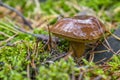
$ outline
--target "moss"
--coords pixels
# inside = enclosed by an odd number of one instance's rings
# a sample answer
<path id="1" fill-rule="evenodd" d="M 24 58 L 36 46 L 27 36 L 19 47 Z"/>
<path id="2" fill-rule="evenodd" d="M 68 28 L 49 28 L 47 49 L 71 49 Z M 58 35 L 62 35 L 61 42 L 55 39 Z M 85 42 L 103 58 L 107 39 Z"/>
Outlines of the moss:
<path id="1" fill-rule="evenodd" d="M 42 80 L 70 80 L 74 77 L 76 79 L 77 79 L 81 76 L 84 80 L 89 80 L 93 79 L 97 77 L 101 77 L 101 79 L 107 79 L 116 80 L 120 77 L 119 72 L 120 64 L 120 55 L 115 55 L 110 61 L 103 65 L 99 65 L 92 62 L 90 62 L 85 59 L 82 60 L 83 65 L 76 65 L 73 59 L 69 57 L 68 61 L 66 61 L 62 59 L 55 61 L 57 62 L 50 61 L 53 63 L 46 63 L 46 59 L 53 57 L 53 55 L 49 53 L 51 52 L 43 48 L 44 45 L 42 41 L 39 42 L 37 47 L 36 39 L 32 36 L 21 32 L 15 29 L 16 24 L 23 28 L 25 26 L 20 26 L 21 23 L 19 23 L 10 19 L 6 16 L 4 18 L 0 19 L 0 32 L 3 32 L 11 37 L 15 35 L 17 35 L 8 41 L 5 41 L 9 38 L 7 36 L 0 34 L 0 80 L 29 80 L 28 74 L 30 74 L 31 78 L 31 79 Z M 20 6 L 25 17 L 27 17 L 31 21 L 39 23 L 39 21 L 43 21 L 41 17 L 42 16 L 43 18 L 47 16 L 50 17 L 54 15 L 62 15 L 66 17 L 72 16 L 77 14 L 81 11 L 79 11 L 79 6 L 82 6 L 83 8 L 88 7 L 91 9 L 95 10 L 96 14 L 97 14 L 101 15 L 99 17 L 105 21 L 110 23 L 110 25 L 112 21 L 113 26 L 116 25 L 118 26 L 118 24 L 120 21 L 119 7 L 120 3 L 118 0 L 68 0 L 72 4 L 67 4 L 68 1 L 63 0 L 46 0 L 48 1 L 42 3 L 40 2 L 41 15 L 37 15 L 37 11 L 36 13 L 34 12 L 36 8 L 36 4 L 30 0 L 23 0 L 19 2 L 16 2 L 16 0 L 4 0 L 4 3 L 8 4 L 13 7 Z M 69 45 L 67 41 L 61 39 L 59 44 L 57 45 L 57 49 L 60 53 L 65 52 L 67 52 L 68 48 L 68 44 Z M 39 34 L 43 34 L 48 35 L 48 32 L 41 29 L 35 28 L 32 33 Z M 53 18 L 49 18 L 51 19 L 47 22 L 52 25 L 56 22 L 57 18 Z M 36 21 L 32 21 L 37 18 L 36 17 L 36 15 L 38 19 Z M 30 69 L 28 72 L 28 64 Z M 11 16 L 11 13 L 7 15 Z M 111 32 L 113 32 L 112 29 Z M 35 67 L 34 65 L 35 62 Z"/>

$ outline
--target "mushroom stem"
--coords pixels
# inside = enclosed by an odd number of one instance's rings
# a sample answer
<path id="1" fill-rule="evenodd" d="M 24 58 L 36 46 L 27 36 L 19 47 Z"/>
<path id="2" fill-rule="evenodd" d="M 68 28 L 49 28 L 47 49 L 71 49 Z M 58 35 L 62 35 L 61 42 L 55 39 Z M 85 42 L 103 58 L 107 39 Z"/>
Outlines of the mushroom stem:
<path id="1" fill-rule="evenodd" d="M 75 42 L 70 42 L 70 47 L 69 51 L 72 52 L 70 51 L 74 52 L 72 54 L 72 56 L 78 59 L 79 58 L 82 56 L 85 50 L 85 43 Z"/>

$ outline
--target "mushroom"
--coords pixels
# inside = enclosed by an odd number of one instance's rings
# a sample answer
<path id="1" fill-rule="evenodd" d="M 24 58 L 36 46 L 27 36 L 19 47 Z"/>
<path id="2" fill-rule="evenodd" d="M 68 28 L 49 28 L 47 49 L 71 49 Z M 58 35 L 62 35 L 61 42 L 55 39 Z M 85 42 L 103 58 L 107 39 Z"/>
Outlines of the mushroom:
<path id="1" fill-rule="evenodd" d="M 52 33 L 56 36 L 63 38 L 69 41 L 70 42 L 70 46 L 69 49 L 68 54 L 71 54 L 71 52 L 73 56 L 77 58 L 80 58 L 83 54 L 85 50 L 85 44 L 87 43 L 94 42 L 98 40 L 102 37 L 103 37 L 103 35 L 105 31 L 105 27 L 101 21 L 96 18 L 92 16 L 84 15 L 80 16 L 75 16 L 72 18 L 63 18 L 58 21 L 54 26 L 50 28 L 51 33 Z"/>

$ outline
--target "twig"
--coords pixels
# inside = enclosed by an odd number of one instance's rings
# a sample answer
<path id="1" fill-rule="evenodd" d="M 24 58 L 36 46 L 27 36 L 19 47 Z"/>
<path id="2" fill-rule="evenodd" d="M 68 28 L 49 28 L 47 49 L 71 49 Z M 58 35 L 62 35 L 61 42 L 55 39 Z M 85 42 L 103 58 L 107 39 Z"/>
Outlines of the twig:
<path id="1" fill-rule="evenodd" d="M 31 59 L 30 48 L 28 45 L 29 44 L 24 41 L 22 41 L 20 42 L 24 43 L 25 47 L 27 50 L 27 55 L 26 59 L 28 62 L 32 60 L 29 59 Z M 31 76 L 30 69 L 31 68 L 30 63 L 28 63 L 26 69 L 27 67 L 26 71 L 27 69 L 27 76 L 28 80 L 31 80 Z"/>
<path id="2" fill-rule="evenodd" d="M 96 44 L 92 49 L 90 54 L 89 61 L 93 61 L 94 57 L 94 51 L 96 47 L 97 47 L 99 43 L 98 44 L 99 41 L 99 39 L 96 43 Z"/>
<path id="3" fill-rule="evenodd" d="M 16 35 L 17 37 L 17 34 L 14 35 L 3 41 L 0 41 L 0 46 L 1 46 L 3 42 L 7 42 L 6 43 L 13 39 Z"/>
<path id="4" fill-rule="evenodd" d="M 36 14 L 36 11 L 39 15 L 41 13 L 40 4 L 39 5 L 39 0 L 34 0 L 36 5 L 35 12 Z"/>
<path id="5" fill-rule="evenodd" d="M 49 36 L 41 34 L 36 34 L 28 32 L 26 32 L 26 31 L 15 26 L 13 27 L 15 28 L 19 31 L 33 36 L 37 38 L 39 40 L 48 41 L 49 40 Z M 55 42 L 59 42 L 59 39 L 55 37 L 52 37 L 52 41 Z"/>
<path id="6" fill-rule="evenodd" d="M 66 1 L 66 4 L 73 7 L 74 8 L 79 11 L 81 11 L 82 10 L 80 6 L 77 4 L 71 3 L 70 1 Z"/>
<path id="7" fill-rule="evenodd" d="M 28 22 L 22 14 L 23 13 L 21 13 L 16 9 L 12 7 L 5 4 L 0 0 L 0 6 L 4 7 L 14 12 L 16 12 L 16 14 L 17 14 L 21 17 L 24 22 L 24 24 L 29 25 L 27 26 L 31 29 L 33 29 L 29 22 Z"/>
<path id="8" fill-rule="evenodd" d="M 76 80 L 75 77 L 75 73 L 73 69 L 72 71 L 71 80 Z"/>
<path id="9" fill-rule="evenodd" d="M 105 37 L 104 39 L 109 49 L 112 53 L 116 54 L 111 47 L 109 43 Z M 105 46 L 105 45 L 104 44 L 104 46 Z"/>
<path id="10" fill-rule="evenodd" d="M 48 48 L 51 52 L 52 44 L 52 40 L 50 30 L 49 25 L 47 25 L 48 28 L 49 38 L 47 42 L 48 46 Z"/>
<path id="11" fill-rule="evenodd" d="M 28 63 L 27 66 L 27 76 L 29 80 L 31 80 L 30 69 L 30 63 Z M 31 57 L 29 46 L 26 45 L 27 49 L 27 53 L 28 53 L 27 58 L 28 62 L 30 59 L 30 55 Z"/>
<path id="12" fill-rule="evenodd" d="M 67 54 L 63 53 L 65 54 L 59 55 L 59 56 L 52 59 L 52 61 L 55 61 L 60 59 L 61 58 L 65 57 Z"/>
<path id="13" fill-rule="evenodd" d="M 4 34 L 6 33 L 0 31 L 0 35 L 3 35 L 7 37 L 12 37 L 10 36 L 8 34 Z"/>
<path id="14" fill-rule="evenodd" d="M 80 76 L 79 74 L 78 80 L 82 80 L 83 76 L 83 72 L 80 72 Z"/>
<path id="15" fill-rule="evenodd" d="M 51 64 L 55 62 L 55 61 L 60 59 L 66 56 L 68 54 L 63 54 L 61 55 L 60 55 L 54 58 L 46 60 L 46 61 L 42 63 L 43 65 L 47 63 L 50 63 Z"/>
<path id="16" fill-rule="evenodd" d="M 40 34 L 36 34 L 29 32 L 28 32 L 23 29 L 18 27 L 17 25 L 13 24 L 12 24 L 11 20 L 10 23 L 11 23 L 13 28 L 14 28 L 16 32 L 18 31 L 24 33 L 35 37 L 39 40 L 48 41 L 49 40 L 49 36 L 47 35 Z M 52 40 L 51 41 L 56 43 L 57 41 L 57 43 L 60 42 L 59 38 L 55 37 L 51 37 Z"/>
<path id="17" fill-rule="evenodd" d="M 10 31 L 16 34 L 18 32 L 14 29 L 12 29 L 14 28 L 9 25 L 1 21 L 0 22 L 0 28 L 2 28 L 6 30 L 6 31 Z"/>
<path id="18" fill-rule="evenodd" d="M 48 39 L 45 45 L 42 47 L 43 49 L 47 46 L 48 46 L 48 50 L 51 51 L 52 49 L 52 43 L 51 36 L 50 32 L 49 25 L 47 25 L 48 31 L 49 34 Z"/>
<path id="19" fill-rule="evenodd" d="M 36 57 L 37 59 L 38 53 L 38 43 L 40 42 L 36 41 L 36 44 L 34 46 L 33 53 L 31 55 L 31 63 L 30 63 L 34 71 L 35 75 L 39 74 L 38 73 L 37 68 L 35 62 Z"/>
<path id="20" fill-rule="evenodd" d="M 17 42 L 12 43 L 14 44 L 8 43 L 5 45 L 4 44 L 2 47 L 0 43 L 0 49 L 2 49 L 7 46 L 13 46 L 17 44 L 20 44 L 22 42 L 20 41 L 15 41 Z"/>
<path id="21" fill-rule="evenodd" d="M 95 64 L 99 63 L 104 62 L 102 61 L 106 60 L 106 58 L 104 58 L 100 60 L 94 63 L 97 63 Z"/>
<path id="22" fill-rule="evenodd" d="M 27 76 L 29 80 L 31 80 L 30 77 L 30 65 L 28 63 L 27 68 Z"/>
<path id="23" fill-rule="evenodd" d="M 120 37 L 119 37 L 116 35 L 111 33 L 111 35 L 115 38 L 120 41 Z"/>
<path id="24" fill-rule="evenodd" d="M 100 76 L 98 76 L 92 80 L 101 80 L 102 78 L 102 76 L 98 75 Z"/>
<path id="25" fill-rule="evenodd" d="M 50 47 L 52 47 L 51 42 L 52 42 L 51 39 L 51 35 L 49 25 L 47 25 L 48 29 L 49 37 L 49 41 Z"/>
<path id="26" fill-rule="evenodd" d="M 99 51 L 94 51 L 95 55 L 97 52 L 97 54 L 105 52 L 108 52 L 110 50 L 103 50 Z"/>
<path id="27" fill-rule="evenodd" d="M 120 54 L 120 48 L 116 53 L 116 54 Z"/>

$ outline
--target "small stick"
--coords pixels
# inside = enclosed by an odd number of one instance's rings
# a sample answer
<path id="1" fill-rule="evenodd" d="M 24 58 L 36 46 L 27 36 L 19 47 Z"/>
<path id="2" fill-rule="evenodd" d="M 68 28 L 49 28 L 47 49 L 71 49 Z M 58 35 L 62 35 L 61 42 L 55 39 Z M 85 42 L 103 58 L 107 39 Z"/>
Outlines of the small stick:
<path id="1" fill-rule="evenodd" d="M 120 54 L 120 48 L 116 53 L 116 54 Z"/>
<path id="2" fill-rule="evenodd" d="M 90 54 L 89 61 L 93 61 L 94 59 L 94 51 L 97 46 L 98 46 L 98 42 L 97 40 L 96 44 L 92 49 Z"/>
<path id="3" fill-rule="evenodd" d="M 112 53 L 116 54 L 111 47 L 109 43 L 106 38 L 104 39 L 106 43 L 108 48 Z M 103 45 L 105 46 L 104 43 Z"/>
<path id="4" fill-rule="evenodd" d="M 44 49 L 47 45 L 48 46 L 48 50 L 51 51 L 52 46 L 52 42 L 50 32 L 49 25 L 47 26 L 48 28 L 48 32 L 49 34 L 48 39 L 46 43 L 43 47 Z"/>
<path id="5" fill-rule="evenodd" d="M 36 34 L 28 32 L 22 29 L 17 27 L 18 26 L 14 26 L 14 28 L 21 32 L 28 34 L 35 37 L 39 40 L 48 41 L 49 40 L 49 36 L 48 36 L 41 34 Z M 53 37 L 51 38 L 53 42 L 59 42 L 59 39 L 55 37 Z"/>
<path id="6" fill-rule="evenodd" d="M 28 44 L 25 44 L 27 43 L 23 41 L 23 44 L 24 42 L 26 49 L 27 47 L 27 55 L 26 59 L 27 61 L 31 61 L 30 58 L 31 60 L 30 56 L 31 58 L 30 47 L 29 48 Z M 31 80 L 30 68 L 30 66 L 31 68 L 30 63 L 28 63 L 26 69 L 27 67 L 27 76 L 28 80 Z"/>
<path id="7" fill-rule="evenodd" d="M 120 40 L 120 37 L 116 35 L 111 33 L 112 32 L 109 32 L 112 36 L 118 40 Z"/>
<path id="8" fill-rule="evenodd" d="M 1 46 L 3 42 L 7 42 L 6 43 L 13 39 L 16 35 L 17 37 L 17 34 L 14 35 L 3 41 L 0 41 L 0 46 Z"/>
<path id="9" fill-rule="evenodd" d="M 106 60 L 106 58 L 104 58 L 100 60 L 94 63 L 97 63 L 95 64 L 99 63 L 104 62 L 102 61 Z"/>
<path id="10" fill-rule="evenodd" d="M 0 31 L 0 35 L 3 35 L 7 37 L 12 37 L 10 36 L 9 35 L 5 33 Z"/>
<path id="11" fill-rule="evenodd" d="M 41 64 L 51 63 L 51 64 L 60 59 L 66 56 L 68 54 L 64 54 L 60 55 L 54 58 L 46 60 L 46 61 Z"/>
<path id="12" fill-rule="evenodd" d="M 0 6 L 4 7 L 14 12 L 16 12 L 16 14 L 20 16 L 24 22 L 24 24 L 28 25 L 28 27 L 32 30 L 33 29 L 29 22 L 28 22 L 22 14 L 23 13 L 21 13 L 16 9 L 12 7 L 5 4 L 0 0 Z"/>
<path id="13" fill-rule="evenodd" d="M 101 80 L 102 78 L 102 76 L 98 75 L 100 76 L 98 76 L 92 80 Z"/>
<path id="14" fill-rule="evenodd" d="M 110 50 L 102 50 L 100 51 L 94 51 L 95 54 L 103 53 L 104 52 L 108 52 Z"/>
<path id="15" fill-rule="evenodd" d="M 27 76 L 29 80 L 31 80 L 30 77 L 31 77 L 30 74 L 30 65 L 28 63 L 27 68 Z"/>
<path id="16" fill-rule="evenodd" d="M 83 76 L 84 73 L 82 72 L 80 72 L 78 79 L 78 80 L 82 80 Z"/>

